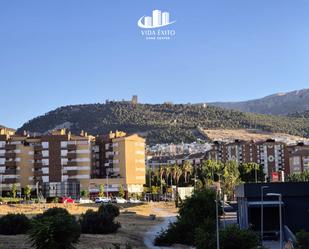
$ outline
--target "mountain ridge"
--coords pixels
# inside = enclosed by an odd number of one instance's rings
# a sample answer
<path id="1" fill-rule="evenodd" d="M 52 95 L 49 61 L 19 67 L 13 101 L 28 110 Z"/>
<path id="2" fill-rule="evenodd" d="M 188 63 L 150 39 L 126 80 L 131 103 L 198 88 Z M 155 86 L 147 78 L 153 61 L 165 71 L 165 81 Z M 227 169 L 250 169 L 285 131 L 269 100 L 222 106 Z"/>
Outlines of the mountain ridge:
<path id="1" fill-rule="evenodd" d="M 169 103 L 161 104 L 137 104 L 135 105 L 130 102 L 123 101 L 121 102 L 108 102 L 104 104 L 95 104 L 73 105 L 60 107 L 43 115 L 29 121 L 16 131 L 21 134 L 24 130 L 32 132 L 45 133 L 53 129 L 60 128 L 69 128 L 73 133 L 78 134 L 82 130 L 94 135 L 107 133 L 112 130 L 123 130 L 129 133 L 139 133 L 145 136 L 150 144 L 168 142 L 189 142 L 196 141 L 201 135 L 199 132 L 199 127 L 208 128 L 227 128 L 231 129 L 242 128 L 255 128 L 268 131 L 280 132 L 307 137 L 309 136 L 309 119 L 289 117 L 284 117 L 247 113 L 231 110 L 227 110 L 213 106 L 182 104 L 173 104 Z"/>
<path id="2" fill-rule="evenodd" d="M 231 109 L 245 112 L 249 112 L 265 114 L 276 115 L 287 115 L 292 113 L 301 112 L 309 110 L 309 89 L 300 89 L 302 90 L 297 90 L 289 92 L 272 94 L 261 98 L 251 100 L 235 102 L 212 102 L 207 104 L 227 109 Z"/>

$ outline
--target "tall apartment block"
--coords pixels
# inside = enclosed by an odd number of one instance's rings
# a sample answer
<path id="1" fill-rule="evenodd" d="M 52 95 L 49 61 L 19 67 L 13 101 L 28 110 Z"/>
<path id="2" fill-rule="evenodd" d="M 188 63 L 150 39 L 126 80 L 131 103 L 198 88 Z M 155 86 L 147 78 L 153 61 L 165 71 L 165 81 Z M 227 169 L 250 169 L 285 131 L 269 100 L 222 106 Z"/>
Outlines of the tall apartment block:
<path id="1" fill-rule="evenodd" d="M 92 179 L 90 179 L 90 186 L 91 192 L 95 192 L 99 190 L 99 185 L 103 184 L 109 192 L 118 191 L 121 184 L 128 193 L 141 193 L 143 190 L 143 186 L 145 183 L 145 139 L 142 138 L 135 134 L 127 136 L 124 132 L 117 131 L 114 133 L 112 132 L 105 136 L 100 136 L 96 137 L 93 156 L 94 158 L 93 162 Z"/>
<path id="2" fill-rule="evenodd" d="M 17 135 L 2 129 L 0 131 L 0 176 L 1 190 L 5 191 L 9 191 L 14 183 L 20 190 L 29 184 L 34 189 L 37 185 L 41 189 L 45 197 L 51 197 L 65 195 L 72 195 L 77 196 L 80 190 L 85 190 L 94 191 L 98 190 L 100 184 L 105 184 L 107 189 L 109 183 L 104 180 L 108 176 L 114 180 L 110 180 L 110 192 L 117 191 L 122 184 L 128 192 L 141 192 L 145 179 L 145 173 L 144 150 L 144 140 L 136 135 L 127 136 L 125 133 L 121 132 L 112 133 L 107 136 L 97 137 L 90 136 L 83 132 L 79 136 L 73 135 L 64 129 L 58 131 L 54 131 L 49 134 L 38 137 L 34 137 L 23 135 Z"/>
<path id="3" fill-rule="evenodd" d="M 215 142 L 212 149 L 207 153 L 209 159 L 220 161 L 224 163 L 228 161 L 235 161 L 239 164 L 253 162 L 257 163 L 262 166 L 264 173 L 271 181 L 274 174 L 282 171 L 289 174 L 289 158 L 288 147 L 283 143 L 271 139 L 267 139 L 269 140 L 254 142 L 256 141 L 246 141 L 236 140 L 231 143 Z"/>

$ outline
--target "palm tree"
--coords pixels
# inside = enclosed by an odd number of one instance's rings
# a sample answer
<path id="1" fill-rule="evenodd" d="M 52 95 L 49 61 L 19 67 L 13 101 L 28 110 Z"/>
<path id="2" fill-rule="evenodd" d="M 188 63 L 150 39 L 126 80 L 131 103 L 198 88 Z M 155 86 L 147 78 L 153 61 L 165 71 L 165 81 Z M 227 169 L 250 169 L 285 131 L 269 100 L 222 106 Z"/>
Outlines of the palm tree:
<path id="1" fill-rule="evenodd" d="M 180 176 L 183 174 L 183 171 L 181 167 L 179 167 L 176 163 L 173 167 L 173 174 L 176 184 L 176 207 L 178 207 L 178 197 L 179 199 L 178 190 L 178 185 Z"/>
<path id="2" fill-rule="evenodd" d="M 163 187 L 162 183 L 163 179 L 163 176 L 166 171 L 166 166 L 162 166 L 159 168 L 160 182 L 161 196 L 163 193 Z"/>
<path id="3" fill-rule="evenodd" d="M 170 186 L 172 186 L 172 166 L 171 165 L 167 165 L 165 166 L 165 170 L 166 180 L 167 178 L 166 182 L 168 182 L 168 178 L 170 177 Z"/>
<path id="4" fill-rule="evenodd" d="M 193 168 L 189 161 L 185 161 L 182 167 L 182 171 L 183 169 L 185 183 L 189 182 L 188 181 L 187 176 L 188 176 L 188 172 L 191 176 L 193 169 Z"/>

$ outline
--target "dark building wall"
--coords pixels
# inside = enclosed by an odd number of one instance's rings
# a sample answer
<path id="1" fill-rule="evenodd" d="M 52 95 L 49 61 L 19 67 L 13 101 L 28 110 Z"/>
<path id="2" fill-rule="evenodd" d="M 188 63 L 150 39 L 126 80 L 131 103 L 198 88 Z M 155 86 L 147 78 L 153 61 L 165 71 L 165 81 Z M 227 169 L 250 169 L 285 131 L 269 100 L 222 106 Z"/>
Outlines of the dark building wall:
<path id="1" fill-rule="evenodd" d="M 276 183 L 254 184 L 256 183 L 248 184 L 243 184 L 236 187 L 236 196 L 239 202 L 246 206 L 245 203 L 255 201 L 261 201 L 261 186 L 267 185 L 270 188 L 264 189 L 264 201 L 277 201 L 279 198 L 272 197 L 268 197 L 267 193 L 282 193 L 282 200 L 284 203 L 283 212 L 284 220 L 284 224 L 288 226 L 293 232 L 297 232 L 298 230 L 303 229 L 309 231 L 309 183 L 305 182 L 287 182 L 285 183 Z M 246 222 L 240 219 L 246 219 L 242 214 L 238 213 L 238 218 L 241 223 L 245 223 Z M 244 208 L 239 205 L 239 210 Z M 246 200 L 247 202 L 242 201 Z M 259 213 L 256 214 L 260 215 Z"/>

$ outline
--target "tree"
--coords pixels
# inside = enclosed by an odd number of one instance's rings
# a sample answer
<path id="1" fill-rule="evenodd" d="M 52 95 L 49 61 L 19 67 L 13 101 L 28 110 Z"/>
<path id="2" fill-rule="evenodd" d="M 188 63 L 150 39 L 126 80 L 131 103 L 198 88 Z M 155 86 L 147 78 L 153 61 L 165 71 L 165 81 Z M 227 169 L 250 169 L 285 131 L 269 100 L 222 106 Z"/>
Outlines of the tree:
<path id="1" fill-rule="evenodd" d="M 234 190 L 236 185 L 240 182 L 238 166 L 236 162 L 234 161 L 229 161 L 224 165 L 223 172 L 223 187 L 224 193 L 226 193 L 231 200 L 234 196 Z"/>
<path id="2" fill-rule="evenodd" d="M 309 232 L 307 232 L 304 230 L 300 230 L 300 231 L 296 233 L 297 248 L 302 249 L 309 249 Z"/>
<path id="3" fill-rule="evenodd" d="M 172 179 L 173 181 L 172 177 L 173 179 L 172 174 L 172 166 L 171 165 L 167 165 L 165 168 L 165 173 L 167 181 L 168 184 L 168 180 L 170 177 L 170 186 L 172 186 Z"/>
<path id="4" fill-rule="evenodd" d="M 118 196 L 122 198 L 126 197 L 125 196 L 125 193 L 123 185 L 121 184 L 119 188 Z"/>
<path id="5" fill-rule="evenodd" d="M 14 183 L 11 188 L 12 197 L 15 198 L 16 198 L 17 190 L 16 184 Z"/>
<path id="6" fill-rule="evenodd" d="M 27 185 L 24 189 L 24 194 L 26 197 L 26 199 L 30 198 L 32 189 L 30 185 Z"/>
<path id="7" fill-rule="evenodd" d="M 176 184 L 176 207 L 178 207 L 178 203 L 179 199 L 178 201 L 179 197 L 178 190 L 179 179 L 183 172 L 181 167 L 180 167 L 176 164 L 175 164 L 172 169 L 172 173 L 174 177 Z"/>
<path id="8" fill-rule="evenodd" d="M 103 184 L 100 184 L 99 197 L 104 197 L 105 196 L 105 192 L 104 194 L 105 189 Z"/>
<path id="9" fill-rule="evenodd" d="M 89 196 L 89 194 L 87 190 L 81 190 L 81 197 L 85 198 Z M 103 193 L 104 191 L 104 185 L 103 187 Z"/>
<path id="10" fill-rule="evenodd" d="M 216 194 L 214 190 L 210 189 L 204 189 L 201 191 L 197 191 L 190 197 L 184 200 L 179 210 L 179 214 L 175 223 L 171 223 L 168 229 L 161 232 L 155 240 L 155 244 L 161 246 L 166 246 L 179 243 L 179 244 L 194 245 L 196 242 L 196 235 L 199 229 L 203 229 L 204 235 L 207 231 L 210 235 L 209 237 L 213 237 L 215 234 L 215 225 L 216 209 L 215 205 Z M 221 213 L 221 208 L 219 210 Z"/>
<path id="11" fill-rule="evenodd" d="M 264 179 L 264 174 L 260 165 L 256 163 L 244 163 L 239 166 L 239 171 L 241 180 L 245 182 L 254 182 L 263 181 Z"/>
<path id="12" fill-rule="evenodd" d="M 220 231 L 220 248 L 225 249 L 255 249 L 259 247 L 260 243 L 258 235 L 254 231 L 246 229 L 241 229 L 236 225 L 232 225 L 228 226 L 224 229 Z"/>
<path id="13" fill-rule="evenodd" d="M 193 169 L 193 168 L 189 161 L 186 160 L 183 164 L 182 167 L 182 171 L 183 169 L 185 183 L 188 183 L 188 172 L 191 176 Z"/>
<path id="14" fill-rule="evenodd" d="M 212 160 L 206 160 L 208 161 L 203 161 L 201 169 L 201 177 L 203 181 L 204 181 L 206 185 L 212 185 L 215 180 L 215 176 L 221 175 L 223 166 L 221 162 L 216 161 Z"/>
<path id="15" fill-rule="evenodd" d="M 36 217 L 31 220 L 31 226 L 29 232 L 29 237 L 33 247 L 37 249 L 50 249 L 54 248 L 65 249 L 71 249 L 75 248 L 75 244 L 78 243 L 81 231 L 80 226 L 75 217 L 67 212 L 67 210 L 60 208 L 52 208 L 47 210 L 42 214 L 37 215 Z"/>

